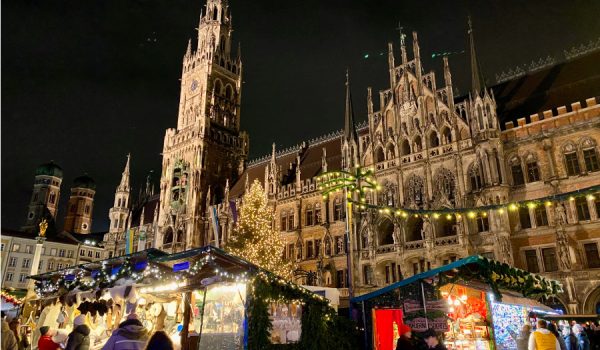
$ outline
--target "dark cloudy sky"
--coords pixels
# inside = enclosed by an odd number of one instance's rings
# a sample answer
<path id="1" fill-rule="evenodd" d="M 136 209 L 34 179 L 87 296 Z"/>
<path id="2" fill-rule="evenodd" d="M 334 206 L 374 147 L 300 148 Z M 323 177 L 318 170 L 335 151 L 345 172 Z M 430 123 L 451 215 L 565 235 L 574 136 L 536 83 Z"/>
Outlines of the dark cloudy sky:
<path id="1" fill-rule="evenodd" d="M 24 221 L 36 166 L 53 158 L 65 171 L 59 217 L 63 216 L 69 188 L 75 176 L 87 172 L 98 184 L 94 211 L 94 231 L 106 230 L 108 211 L 128 153 L 132 152 L 132 180 L 136 190 L 150 170 L 160 171 L 164 129 L 176 126 L 181 64 L 188 38 L 194 37 L 203 0 L 6 0 L 2 4 L 2 227 L 18 228 Z M 447 1 L 399 0 L 231 0 L 235 42 L 241 41 L 245 73 L 242 100 L 242 127 L 250 133 L 252 158 L 267 153 L 273 141 L 284 147 L 341 128 L 343 123 L 344 70 L 350 67 L 357 120 L 365 120 L 366 88 L 385 89 L 387 80 L 387 41 L 393 41 L 398 50 L 398 20 L 408 31 L 418 30 L 425 70 L 441 69 L 441 58 L 431 59 L 431 53 L 458 52 L 450 57 L 453 79 L 461 92 L 469 88 L 468 56 L 461 52 L 466 46 L 466 17 L 471 14 L 475 28 L 478 53 L 485 74 L 491 84 L 495 74 L 505 69 L 551 54 L 560 58 L 562 50 L 600 37 L 600 1 L 500 0 Z"/>

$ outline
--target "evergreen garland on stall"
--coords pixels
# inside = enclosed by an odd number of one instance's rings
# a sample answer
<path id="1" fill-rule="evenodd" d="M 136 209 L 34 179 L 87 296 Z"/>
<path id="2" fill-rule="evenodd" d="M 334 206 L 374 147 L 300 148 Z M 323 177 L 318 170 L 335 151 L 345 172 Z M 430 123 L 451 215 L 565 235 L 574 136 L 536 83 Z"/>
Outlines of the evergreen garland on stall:
<path id="1" fill-rule="evenodd" d="M 355 349 L 358 343 L 357 341 L 352 341 L 352 335 L 356 334 L 354 323 L 341 321 L 325 298 L 267 272 L 260 271 L 251 284 L 248 313 L 248 350 L 278 349 L 312 349 L 316 350 L 347 349 Z M 297 303 L 302 303 L 301 336 L 299 343 L 294 344 L 271 344 L 270 337 L 272 326 L 268 311 L 270 302 Z"/>

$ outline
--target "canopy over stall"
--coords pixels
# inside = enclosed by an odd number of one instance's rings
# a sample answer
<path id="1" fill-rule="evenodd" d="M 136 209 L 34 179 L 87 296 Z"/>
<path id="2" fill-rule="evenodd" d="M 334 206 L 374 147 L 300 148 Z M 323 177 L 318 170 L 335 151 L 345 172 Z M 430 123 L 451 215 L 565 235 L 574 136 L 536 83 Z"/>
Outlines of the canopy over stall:
<path id="1" fill-rule="evenodd" d="M 552 310 L 532 300 L 542 296 L 547 297 L 562 292 L 562 286 L 557 282 L 513 267 L 507 264 L 502 263 L 479 256 L 471 256 L 452 263 L 411 277 L 370 293 L 350 299 L 355 311 L 353 317 L 364 326 L 365 331 L 364 336 L 365 348 L 370 348 L 369 338 L 373 336 L 375 323 L 372 317 L 373 310 L 389 309 L 398 310 L 398 315 L 381 315 L 397 323 L 401 322 L 407 307 L 413 312 L 431 315 L 432 313 L 440 317 L 427 324 L 427 316 L 422 317 L 427 328 L 445 326 L 444 308 L 439 287 L 451 284 L 460 284 L 484 292 L 482 301 L 485 306 L 485 299 L 501 302 L 505 296 L 508 301 L 519 302 L 527 301 L 529 307 L 549 312 Z M 376 321 L 379 326 L 381 321 Z"/>

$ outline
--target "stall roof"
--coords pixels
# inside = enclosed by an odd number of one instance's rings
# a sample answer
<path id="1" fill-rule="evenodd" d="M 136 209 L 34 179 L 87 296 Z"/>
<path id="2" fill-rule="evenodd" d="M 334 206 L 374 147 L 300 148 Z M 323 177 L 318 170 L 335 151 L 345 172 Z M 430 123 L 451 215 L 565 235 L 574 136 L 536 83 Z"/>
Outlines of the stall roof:
<path id="1" fill-rule="evenodd" d="M 97 261 L 89 262 L 73 266 L 59 270 L 52 271 L 41 274 L 27 277 L 29 278 L 38 281 L 49 279 L 56 275 L 65 271 L 70 271 L 78 269 L 91 270 L 100 266 L 104 264 L 110 264 L 121 263 L 124 259 L 128 258 L 147 257 L 151 262 L 158 258 L 168 255 L 168 254 L 160 250 L 154 248 L 150 248 L 145 250 L 137 252 L 128 255 L 113 257 L 108 259 Z"/>
<path id="2" fill-rule="evenodd" d="M 418 274 L 375 291 L 351 299 L 351 302 L 358 303 L 374 298 L 391 291 L 425 279 L 432 278 L 442 273 L 466 268 L 475 266 L 482 267 L 486 264 L 495 263 L 502 267 L 500 268 L 516 271 L 522 274 L 531 274 L 525 271 L 512 267 L 508 265 L 493 261 L 478 255 L 474 255 L 434 269 Z M 551 283 L 542 277 L 538 276 L 539 279 L 544 281 L 547 283 Z"/>

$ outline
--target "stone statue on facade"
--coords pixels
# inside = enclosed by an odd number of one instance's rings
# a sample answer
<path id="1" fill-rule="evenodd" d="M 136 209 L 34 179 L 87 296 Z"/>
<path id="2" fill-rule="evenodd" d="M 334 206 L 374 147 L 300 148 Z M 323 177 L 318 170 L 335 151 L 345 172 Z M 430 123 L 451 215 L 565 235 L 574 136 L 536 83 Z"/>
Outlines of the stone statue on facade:
<path id="1" fill-rule="evenodd" d="M 497 238 L 498 248 L 502 262 L 510 264 L 512 264 L 512 249 L 510 239 L 509 237 L 502 235 L 498 235 Z"/>
<path id="2" fill-rule="evenodd" d="M 560 265 L 562 270 L 569 271 L 571 268 L 571 260 L 570 256 L 568 238 L 566 233 L 563 228 L 559 228 L 556 232 L 556 239 L 557 251 Z"/>
<path id="3" fill-rule="evenodd" d="M 561 226 L 562 227 L 567 224 L 567 216 L 565 208 L 561 202 L 557 202 L 556 204 L 555 211 L 555 222 L 557 226 Z"/>
<path id="4" fill-rule="evenodd" d="M 422 239 L 428 241 L 432 241 L 433 239 L 433 228 L 429 219 L 430 218 L 424 217 L 423 220 L 423 225 L 421 231 Z"/>

